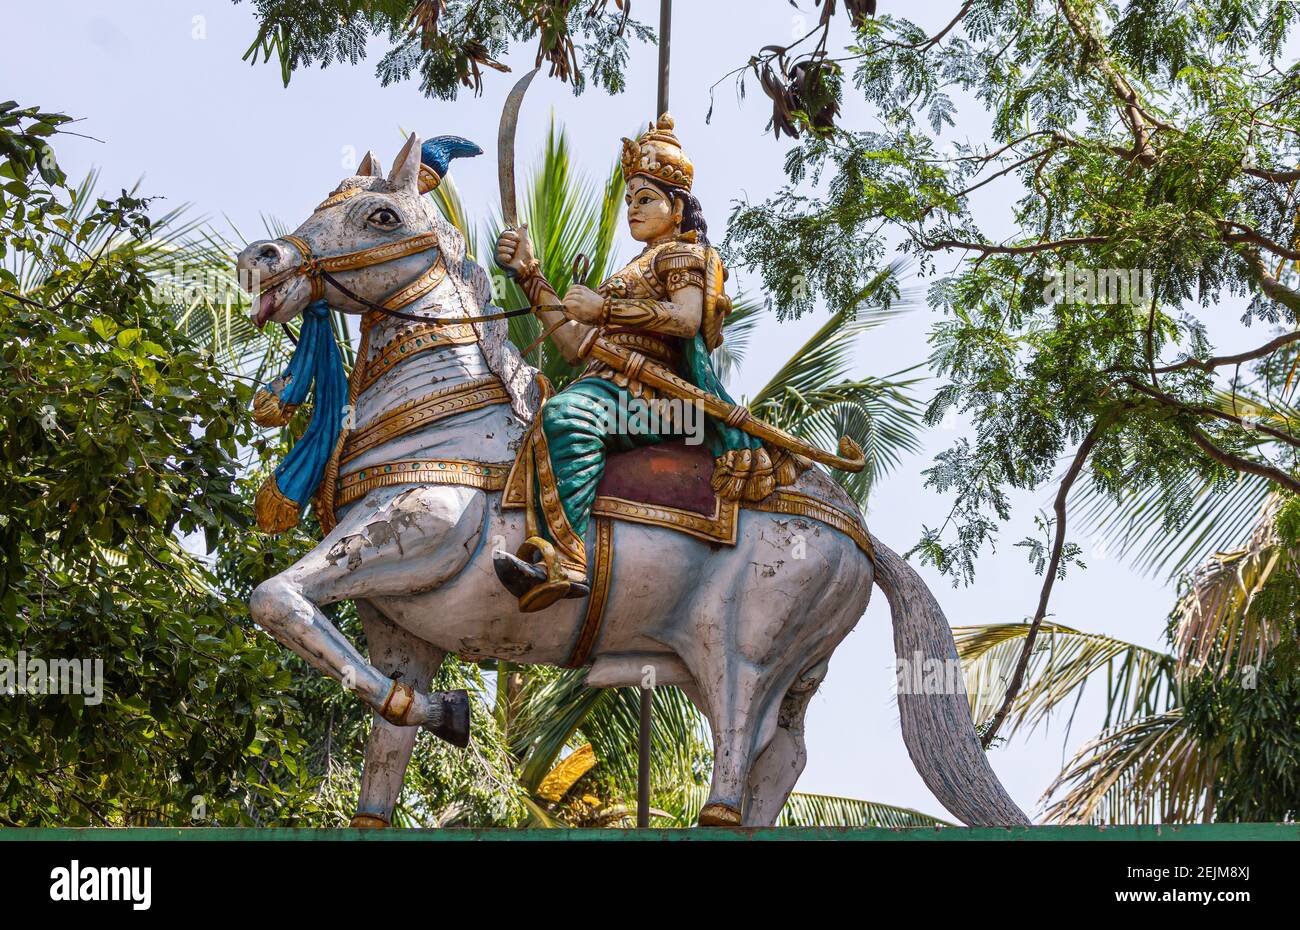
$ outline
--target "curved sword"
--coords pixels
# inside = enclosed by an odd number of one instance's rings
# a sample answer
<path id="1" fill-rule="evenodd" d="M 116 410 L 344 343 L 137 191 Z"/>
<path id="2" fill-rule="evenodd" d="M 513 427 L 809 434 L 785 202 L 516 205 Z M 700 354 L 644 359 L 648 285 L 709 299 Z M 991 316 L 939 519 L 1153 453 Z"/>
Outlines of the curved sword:
<path id="1" fill-rule="evenodd" d="M 498 137 L 498 170 L 503 220 L 507 228 L 518 229 L 518 219 L 515 177 L 515 140 L 519 114 L 523 98 L 532 80 L 540 70 L 540 66 L 526 73 L 510 91 L 502 111 Z"/>

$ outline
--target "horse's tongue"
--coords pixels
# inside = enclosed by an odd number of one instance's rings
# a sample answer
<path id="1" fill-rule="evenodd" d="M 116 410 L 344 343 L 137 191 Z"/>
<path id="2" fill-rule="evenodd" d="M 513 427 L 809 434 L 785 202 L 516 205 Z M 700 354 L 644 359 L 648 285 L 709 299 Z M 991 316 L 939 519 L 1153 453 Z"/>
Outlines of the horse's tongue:
<path id="1" fill-rule="evenodd" d="M 274 300 L 271 294 L 264 292 L 258 296 L 256 304 L 254 323 L 259 327 L 263 326 L 275 308 Z"/>

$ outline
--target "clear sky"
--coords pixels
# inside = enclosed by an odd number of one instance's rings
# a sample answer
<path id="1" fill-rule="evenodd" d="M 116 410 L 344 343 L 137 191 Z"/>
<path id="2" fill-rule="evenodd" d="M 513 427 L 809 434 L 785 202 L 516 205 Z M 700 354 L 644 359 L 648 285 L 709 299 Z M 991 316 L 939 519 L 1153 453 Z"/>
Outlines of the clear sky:
<path id="1" fill-rule="evenodd" d="M 486 71 L 483 95 L 450 103 L 422 98 L 415 82 L 382 88 L 372 70 L 379 53 L 357 65 L 299 72 L 284 89 L 277 64 L 252 66 L 240 61 L 256 30 L 250 6 L 221 0 L 45 1 L 7 5 L 5 54 L 0 57 L 0 96 L 83 118 L 73 129 L 95 139 L 60 139 L 57 154 L 71 178 L 98 166 L 105 191 L 129 186 L 143 175 L 143 192 L 166 196 L 165 207 L 189 202 L 218 227 L 258 238 L 264 214 L 297 225 L 369 147 L 389 167 L 407 129 L 427 136 L 454 132 L 481 143 L 485 156 L 455 162 L 452 172 L 470 211 L 484 217 L 498 209 L 494 139 L 502 102 L 515 77 Z M 782 161 L 790 143 L 762 134 L 770 110 L 751 82 L 748 101 L 739 101 L 732 80 L 718 86 L 712 122 L 706 125 L 710 85 L 762 46 L 804 33 L 817 17 L 811 0 L 801 0 L 802 14 L 785 0 L 678 0 L 674 21 L 671 105 L 679 136 L 696 165 L 696 186 L 715 239 L 721 239 L 731 207 L 738 200 L 760 201 L 782 185 Z M 811 706 L 808 728 L 809 762 L 798 789 L 867 798 L 946 815 L 915 773 L 903 745 L 890 689 L 892 646 L 888 608 L 878 590 L 864 618 L 833 657 L 829 678 Z M 656 50 L 634 46 L 625 94 L 613 98 L 595 89 L 575 98 L 568 88 L 539 77 L 529 92 L 519 130 L 519 158 L 527 161 L 537 152 L 552 114 L 572 135 L 580 164 L 595 176 L 606 172 L 619 151 L 619 140 L 655 116 Z M 1057 585 L 1052 612 L 1061 623 L 1158 647 L 1174 593 L 1160 580 L 1138 575 L 1086 536 L 1079 539 L 1089 567 Z M 1016 512 L 996 554 L 981 560 L 975 586 L 956 589 L 930 569 L 921 570 L 954 625 L 1023 619 L 1035 609 L 1040 581 L 1014 542 L 1034 532 L 1033 515 L 1050 504 L 1054 486 L 1015 496 Z M 923 488 L 920 470 L 962 433 L 957 423 L 927 432 L 924 452 L 909 459 L 876 489 L 869 515 L 872 532 L 902 552 L 917 541 L 922 524 L 941 524 L 952 503 Z M 990 754 L 993 765 L 1013 796 L 1030 812 L 1069 754 L 1098 728 L 1099 691 L 1085 699 L 1067 741 L 1064 719 L 1053 721 L 1048 732 L 1017 738 Z M 934 311 L 922 307 L 864 337 L 858 361 L 861 373 L 882 375 L 924 360 Z M 731 386 L 740 394 L 756 390 L 825 317 L 821 312 L 796 322 L 765 321 L 752 340 L 746 364 Z M 1004 211 L 1016 190 L 993 184 L 978 193 L 977 207 L 1005 218 L 984 228 L 991 237 L 1012 236 Z M 933 29 L 953 17 L 956 0 L 912 1 L 901 11 Z M 955 137 L 981 141 L 987 116 L 970 99 L 959 99 Z M 845 125 L 872 126 L 867 107 L 848 96 Z M 632 15 L 654 26 L 658 3 L 635 0 Z M 517 75 L 531 67 L 531 51 L 507 59 Z M 1241 311 L 1226 306 L 1218 311 L 1226 331 Z M 898 0 L 881 0 L 882 11 L 900 12 Z M 741 273 L 740 287 L 757 287 L 757 278 Z M 636 254 L 630 238 L 623 233 L 624 256 Z M 1242 348 L 1226 337 L 1220 349 Z"/>

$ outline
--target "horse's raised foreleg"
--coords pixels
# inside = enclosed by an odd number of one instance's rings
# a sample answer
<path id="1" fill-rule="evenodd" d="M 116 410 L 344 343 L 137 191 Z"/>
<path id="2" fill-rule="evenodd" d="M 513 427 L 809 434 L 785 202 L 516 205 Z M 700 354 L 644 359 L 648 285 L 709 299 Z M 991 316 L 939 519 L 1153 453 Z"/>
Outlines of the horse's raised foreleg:
<path id="1" fill-rule="evenodd" d="M 385 827 L 391 823 L 392 813 L 401 791 L 404 777 L 418 733 L 415 727 L 395 726 L 376 713 L 366 745 L 364 767 L 357 812 L 350 824 L 355 827 Z M 408 682 L 418 691 L 424 691 L 444 659 L 445 653 L 392 623 L 367 601 L 358 600 L 356 607 L 364 628 L 371 662 L 392 679 Z"/>
<path id="2" fill-rule="evenodd" d="M 337 601 L 403 595 L 436 588 L 464 568 L 480 541 L 487 506 L 482 492 L 458 486 L 392 487 L 376 491 L 352 508 L 322 543 L 284 572 L 257 586 L 249 604 L 253 619 L 312 666 L 343 683 L 390 723 L 400 726 L 424 725 L 461 746 L 467 737 L 468 707 L 463 696 L 426 695 L 404 680 L 395 680 L 364 658 L 319 609 Z"/>

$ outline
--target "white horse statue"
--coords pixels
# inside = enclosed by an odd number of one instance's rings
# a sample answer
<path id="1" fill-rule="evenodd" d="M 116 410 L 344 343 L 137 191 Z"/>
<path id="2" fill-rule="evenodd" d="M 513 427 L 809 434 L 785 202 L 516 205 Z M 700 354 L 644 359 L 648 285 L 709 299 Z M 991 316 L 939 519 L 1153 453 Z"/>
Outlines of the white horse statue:
<path id="1" fill-rule="evenodd" d="M 909 663 L 958 661 L 949 626 L 926 585 L 900 557 L 867 533 L 854 502 L 818 468 L 808 468 L 793 489 L 829 513 L 852 514 L 852 526 L 786 512 L 739 509 L 730 546 L 647 523 L 592 520 L 586 546 L 597 551 L 602 524 L 609 561 L 602 626 L 593 632 L 584 599 L 561 600 L 541 613 L 524 613 L 494 572 L 493 551 L 515 547 L 524 536 L 524 510 L 503 508 L 502 486 L 539 404 L 536 375 L 506 338 L 506 324 L 493 316 L 489 275 L 466 257 L 464 238 L 421 193 L 431 172 L 413 135 L 386 178 L 371 154 L 290 237 L 252 242 L 237 258 L 241 277 L 262 283 L 254 311 L 257 323 L 290 321 L 319 300 L 363 318 L 363 340 L 350 382 L 350 451 L 332 461 L 324 500 L 314 499 L 327 534 L 309 554 L 256 589 L 249 604 L 254 620 L 313 666 L 352 689 L 376 714 L 367 746 L 356 826 L 388 825 L 420 726 L 463 746 L 469 735 L 464 693 L 427 693 L 429 683 L 446 654 L 532 664 L 589 666 L 586 682 L 593 687 L 638 686 L 648 665 L 657 684 L 679 686 L 709 720 L 715 763 L 701 825 L 772 825 L 805 765 L 804 714 L 836 647 L 864 614 L 873 583 L 881 585 L 892 608 L 897 655 Z M 1024 824 L 1029 822 L 998 782 L 977 739 L 961 685 L 945 694 L 900 693 L 898 700 L 905 745 L 925 782 L 948 810 L 967 824 Z M 320 608 L 344 600 L 354 600 L 367 637 L 369 660 L 332 625 Z M 268 504 L 296 509 L 273 486 Z M 428 324 L 417 319 L 451 316 L 467 322 Z M 790 554 L 801 534 L 807 540 L 803 559 Z"/>

